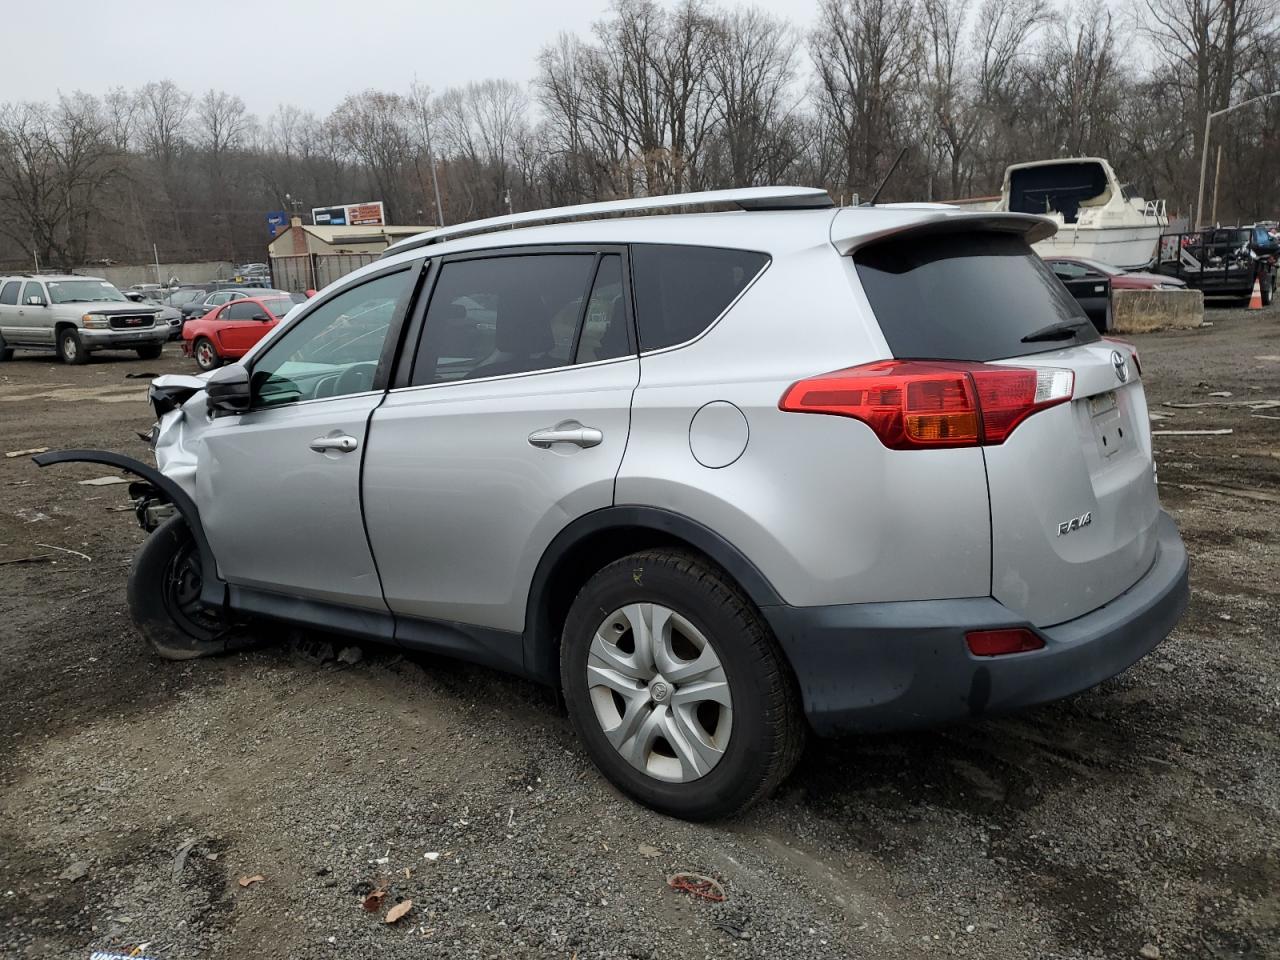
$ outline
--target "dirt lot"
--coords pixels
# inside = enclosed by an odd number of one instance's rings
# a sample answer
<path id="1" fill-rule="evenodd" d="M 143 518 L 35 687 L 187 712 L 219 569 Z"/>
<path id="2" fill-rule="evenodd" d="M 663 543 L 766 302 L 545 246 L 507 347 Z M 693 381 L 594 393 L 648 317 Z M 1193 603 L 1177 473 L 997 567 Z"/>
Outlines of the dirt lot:
<path id="1" fill-rule="evenodd" d="M 129 626 L 123 601 L 128 562 L 142 535 L 125 506 L 125 487 L 77 484 L 109 471 L 84 465 L 37 470 L 25 457 L 0 460 L 0 957 L 87 957 L 92 949 L 143 947 L 151 958 L 575 957 L 1111 957 L 1280 958 L 1280 408 L 1254 410 L 1238 401 L 1280 400 L 1280 306 L 1261 313 L 1211 309 L 1212 328 L 1138 338 L 1157 429 L 1232 428 L 1224 437 L 1156 437 L 1162 495 L 1192 551 L 1192 611 L 1169 641 L 1126 674 L 1081 697 L 1022 715 L 927 733 L 814 744 L 779 796 L 735 822 L 698 827 L 660 817 L 615 794 L 589 766 L 551 697 L 537 687 L 477 668 L 371 648 L 355 666 L 313 662 L 285 644 L 218 660 L 175 665 L 150 656 Z M 0 451 L 83 446 L 146 452 L 133 436 L 151 422 L 139 373 L 187 369 L 172 346 L 160 362 L 105 358 L 75 369 L 29 354 L 0 366 Z M 720 878 L 728 901 L 715 905 L 666 889 L 665 877 L 682 869 Z M 361 910 L 361 897 L 379 883 L 414 907 L 396 926 Z"/>

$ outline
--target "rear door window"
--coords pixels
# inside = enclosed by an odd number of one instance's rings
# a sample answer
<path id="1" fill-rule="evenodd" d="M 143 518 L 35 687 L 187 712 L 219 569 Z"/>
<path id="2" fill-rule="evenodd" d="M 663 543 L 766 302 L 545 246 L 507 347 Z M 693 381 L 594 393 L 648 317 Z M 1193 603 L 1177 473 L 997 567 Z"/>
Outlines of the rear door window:
<path id="1" fill-rule="evenodd" d="M 16 305 L 18 301 L 18 294 L 20 287 L 20 281 L 11 281 L 5 284 L 0 291 L 0 305 Z"/>
<path id="2" fill-rule="evenodd" d="M 1049 351 L 1099 339 L 1097 333 L 1079 305 L 1044 261 L 1019 237 L 1000 233 L 900 237 L 864 248 L 853 254 L 859 279 L 893 356 L 903 358 L 985 361 Z M 1071 334 L 1058 339 L 1022 339 L 1057 323 L 1070 328 Z"/>
<path id="3" fill-rule="evenodd" d="M 741 250 L 687 246 L 638 244 L 631 247 L 632 280 L 641 350 L 649 351 L 689 341 L 704 332 L 767 264 L 769 257 L 760 253 Z"/>
<path id="4" fill-rule="evenodd" d="M 572 364 L 583 305 L 592 283 L 596 259 L 592 253 L 514 255 L 452 261 L 443 264 L 425 318 L 424 332 L 412 375 L 413 384 L 429 384 L 530 372 Z"/>

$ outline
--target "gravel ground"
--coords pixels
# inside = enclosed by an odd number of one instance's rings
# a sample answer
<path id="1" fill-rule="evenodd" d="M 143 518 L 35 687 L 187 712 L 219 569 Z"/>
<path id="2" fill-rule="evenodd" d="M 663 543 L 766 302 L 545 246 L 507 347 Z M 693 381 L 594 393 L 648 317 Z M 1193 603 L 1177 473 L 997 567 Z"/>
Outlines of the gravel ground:
<path id="1" fill-rule="evenodd" d="M 172 665 L 149 655 L 128 624 L 123 598 L 128 563 L 142 536 L 125 507 L 124 486 L 79 486 L 106 470 L 81 464 L 39 471 L 24 457 L 0 460 L 0 562 L 50 555 L 0 569 L 0 957 L 86 958 L 92 949 L 142 949 L 151 958 L 710 957 L 986 957 L 1001 958 L 1280 958 L 1280 579 L 1277 575 L 1280 409 L 1254 410 L 1238 401 L 1280 400 L 1280 307 L 1259 313 L 1210 309 L 1211 328 L 1137 338 L 1157 429 L 1233 428 L 1225 437 L 1156 437 L 1163 501 L 1176 516 L 1192 555 L 1192 610 L 1170 640 L 1124 675 L 1074 699 L 1008 718 L 917 734 L 815 743 L 777 797 L 733 822 L 696 826 L 661 817 L 622 798 L 593 771 L 547 691 L 479 668 L 367 646 L 358 663 L 318 662 L 311 645 L 282 643 L 223 659 Z M 0 449 L 85 446 L 142 451 L 132 432 L 149 426 L 144 381 L 125 375 L 188 369 L 171 345 L 160 362 L 104 358 L 73 369 L 27 353 L 0 367 Z M 728 900 L 715 905 L 666 888 L 674 871 L 707 873 L 721 881 Z M 377 887 L 387 892 L 381 913 L 363 911 L 360 900 Z M 396 925 L 384 923 L 385 909 L 404 899 L 413 907 Z"/>

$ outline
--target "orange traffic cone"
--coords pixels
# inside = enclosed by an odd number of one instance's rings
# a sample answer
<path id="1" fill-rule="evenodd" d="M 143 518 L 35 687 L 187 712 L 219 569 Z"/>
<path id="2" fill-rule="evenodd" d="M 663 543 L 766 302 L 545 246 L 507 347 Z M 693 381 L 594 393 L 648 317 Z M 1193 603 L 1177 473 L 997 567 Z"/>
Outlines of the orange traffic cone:
<path id="1" fill-rule="evenodd" d="M 1258 310 L 1263 308 L 1262 300 L 1261 289 L 1259 280 L 1255 276 L 1255 281 L 1250 299 L 1248 305 L 1248 309 L 1253 310 Z"/>

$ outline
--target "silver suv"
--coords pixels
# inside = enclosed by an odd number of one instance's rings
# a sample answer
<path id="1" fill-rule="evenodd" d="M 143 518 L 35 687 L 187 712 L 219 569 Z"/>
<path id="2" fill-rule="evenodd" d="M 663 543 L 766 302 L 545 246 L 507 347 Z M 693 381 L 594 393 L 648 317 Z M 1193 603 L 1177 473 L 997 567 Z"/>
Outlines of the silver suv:
<path id="1" fill-rule="evenodd" d="M 767 794 L 790 772 L 809 729 L 825 735 L 913 727 L 987 715 L 1071 695 L 1124 670 L 1167 636 L 1187 604 L 1187 557 L 1174 524 L 1160 508 L 1139 358 L 1129 345 L 1100 337 L 1030 244 L 1054 230 L 1044 218 L 913 205 L 836 209 L 820 190 L 761 188 L 544 211 L 447 228 L 403 242 L 300 307 L 243 359 L 204 378 L 162 377 L 153 383 L 155 468 L 108 452 L 70 451 L 36 457 L 41 464 L 78 459 L 118 465 L 139 474 L 138 512 L 153 533 L 137 554 L 127 591 L 134 623 L 162 656 L 182 659 L 240 645 L 244 621 L 266 618 L 469 659 L 558 686 L 587 752 L 607 778 L 646 804 L 691 819 L 729 815 Z M 738 210 L 636 218 L 614 214 L 708 203 Z"/>
<path id="2" fill-rule="evenodd" d="M 76 275 L 43 275 L 0 276 L 0 360 L 10 360 L 15 349 L 52 349 L 67 364 L 87 363 L 90 354 L 100 350 L 132 350 L 145 360 L 159 357 L 170 332 L 170 324 L 158 322 L 161 308 L 133 304 L 111 283 L 101 278 Z"/>

